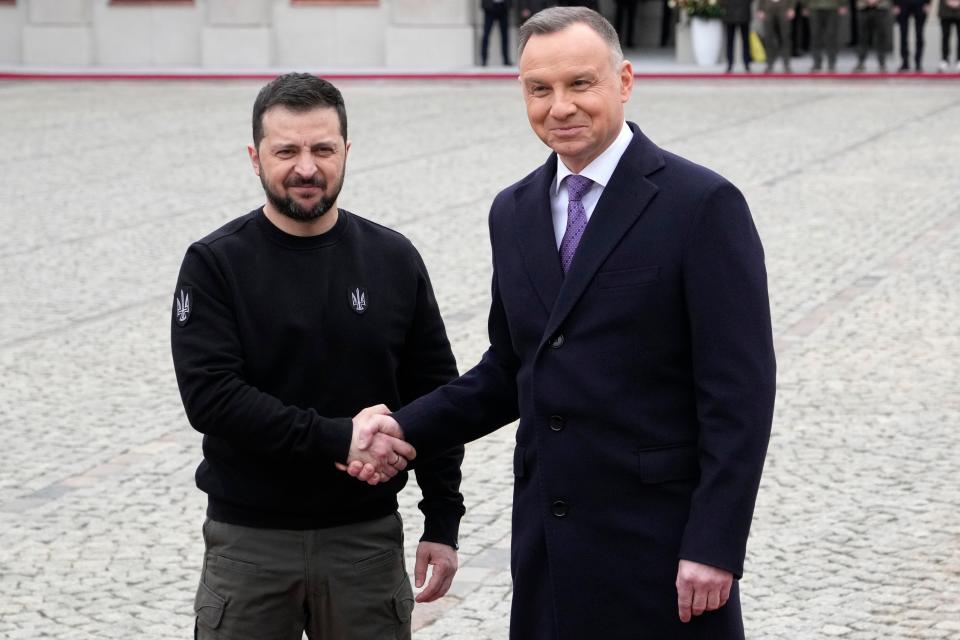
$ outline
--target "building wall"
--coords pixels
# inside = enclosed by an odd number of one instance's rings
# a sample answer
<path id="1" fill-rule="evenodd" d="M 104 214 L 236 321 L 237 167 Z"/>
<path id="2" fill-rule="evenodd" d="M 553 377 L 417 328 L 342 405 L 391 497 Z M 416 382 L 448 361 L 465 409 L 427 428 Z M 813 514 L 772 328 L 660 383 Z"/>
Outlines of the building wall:
<path id="1" fill-rule="evenodd" d="M 398 67 L 458 68 L 475 64 L 475 28 L 479 11 L 474 0 L 207 0 L 15 0 L 13 4 L 0 0 L 0 64 L 32 66 L 155 68 L 197 67 L 222 69 Z"/>
<path id="2" fill-rule="evenodd" d="M 480 0 L 234 0 L 0 0 L 0 65 L 32 67 L 175 68 L 241 69 L 294 68 L 350 69 L 363 67 L 458 69 L 477 64 L 479 46 Z M 647 0 L 641 3 L 637 24 L 637 41 L 643 46 L 655 46 L 659 38 L 659 1 Z M 935 7 L 926 27 L 925 67 L 933 70 L 939 60 L 939 26 Z M 683 19 L 675 32 L 677 61 L 691 62 L 688 27 Z M 613 18 L 615 0 L 600 0 L 601 11 Z M 491 62 L 499 60 L 499 33 L 491 45 Z M 898 49 L 899 37 L 894 27 L 894 52 Z M 807 61 L 796 61 L 799 68 Z"/>
<path id="3" fill-rule="evenodd" d="M 22 57 L 22 36 L 26 19 L 26 12 L 25 5 L 20 4 L 0 4 L 0 64 L 20 63 Z"/>

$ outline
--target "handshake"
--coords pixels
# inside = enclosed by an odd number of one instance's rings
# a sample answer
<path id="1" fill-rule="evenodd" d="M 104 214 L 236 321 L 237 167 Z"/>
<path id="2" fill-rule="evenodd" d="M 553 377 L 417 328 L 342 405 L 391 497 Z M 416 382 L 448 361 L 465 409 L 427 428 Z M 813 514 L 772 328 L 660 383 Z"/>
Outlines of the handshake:
<path id="1" fill-rule="evenodd" d="M 353 431 L 346 464 L 335 463 L 337 468 L 360 480 L 372 485 L 387 481 L 406 468 L 408 463 L 416 457 L 416 451 L 413 446 L 403 440 L 403 433 L 398 423 L 390 416 L 388 407 L 382 404 L 363 409 L 353 419 Z"/>

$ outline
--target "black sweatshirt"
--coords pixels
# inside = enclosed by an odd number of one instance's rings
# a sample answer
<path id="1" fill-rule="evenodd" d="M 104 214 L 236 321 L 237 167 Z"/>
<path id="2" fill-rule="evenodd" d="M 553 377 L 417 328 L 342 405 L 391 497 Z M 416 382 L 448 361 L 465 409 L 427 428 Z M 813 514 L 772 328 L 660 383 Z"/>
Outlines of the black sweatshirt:
<path id="1" fill-rule="evenodd" d="M 208 494 L 208 516 L 216 520 L 253 527 L 287 529 L 322 528 L 380 518 L 397 510 L 396 495 L 407 482 L 406 472 L 373 488 L 334 468 L 347 457 L 352 431 L 351 417 L 364 407 L 381 403 L 394 410 L 457 376 L 456 366 L 424 264 L 412 244 L 402 235 L 340 209 L 337 223 L 329 232 L 313 237 L 294 237 L 276 228 L 259 209 L 229 223 L 190 247 L 184 258 L 174 296 L 171 351 L 186 415 L 194 428 L 203 433 L 203 459 L 196 472 L 197 486 Z M 416 476 L 424 497 L 419 506 L 426 516 L 423 539 L 455 546 L 464 500 L 459 492 L 462 446 L 428 460 L 415 459 Z"/>

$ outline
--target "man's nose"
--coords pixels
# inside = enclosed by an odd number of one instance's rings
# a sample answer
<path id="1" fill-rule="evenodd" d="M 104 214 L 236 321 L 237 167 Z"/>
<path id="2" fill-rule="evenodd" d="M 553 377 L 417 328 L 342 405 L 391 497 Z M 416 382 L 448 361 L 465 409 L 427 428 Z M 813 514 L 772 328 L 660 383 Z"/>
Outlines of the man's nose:
<path id="1" fill-rule="evenodd" d="M 550 108 L 550 115 L 557 119 L 564 119 L 570 117 L 576 112 L 577 107 L 566 92 L 560 91 L 555 93 L 555 96 Z"/>
<path id="2" fill-rule="evenodd" d="M 310 177 L 317 173 L 317 168 L 312 155 L 307 149 L 298 155 L 296 164 L 295 165 L 295 170 L 301 177 Z"/>

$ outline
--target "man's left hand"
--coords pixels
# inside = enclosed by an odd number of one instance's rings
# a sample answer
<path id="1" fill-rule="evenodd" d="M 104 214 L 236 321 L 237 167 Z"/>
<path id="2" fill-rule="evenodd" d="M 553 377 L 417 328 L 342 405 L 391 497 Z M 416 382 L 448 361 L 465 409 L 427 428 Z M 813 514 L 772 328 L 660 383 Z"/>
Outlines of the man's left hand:
<path id="1" fill-rule="evenodd" d="M 680 559 L 676 583 L 680 621 L 685 623 L 707 611 L 713 611 L 727 604 L 732 586 L 733 576 L 731 572 L 704 564 Z"/>
<path id="2" fill-rule="evenodd" d="M 458 558 L 456 550 L 446 544 L 422 541 L 417 548 L 414 577 L 416 588 L 423 587 L 426 577 L 428 564 L 433 567 L 429 581 L 426 586 L 414 599 L 419 603 L 425 603 L 434 601 L 446 594 L 450 587 L 458 568 Z"/>

